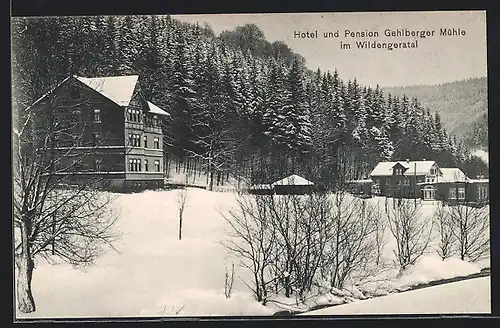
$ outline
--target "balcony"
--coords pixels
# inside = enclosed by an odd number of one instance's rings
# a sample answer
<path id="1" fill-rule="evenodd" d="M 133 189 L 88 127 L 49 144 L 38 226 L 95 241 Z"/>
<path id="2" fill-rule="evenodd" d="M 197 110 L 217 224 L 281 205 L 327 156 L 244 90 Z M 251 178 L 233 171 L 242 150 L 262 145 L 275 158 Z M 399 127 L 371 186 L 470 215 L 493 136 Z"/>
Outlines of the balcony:
<path id="1" fill-rule="evenodd" d="M 126 149 L 126 154 L 129 155 L 135 156 L 139 155 L 152 156 L 163 156 L 163 149 L 146 148 L 135 146 L 127 146 Z"/>
<path id="2" fill-rule="evenodd" d="M 147 132 L 156 133 L 161 134 L 162 132 L 162 131 L 161 127 L 157 126 L 145 125 L 144 127 L 144 131 Z"/>
<path id="3" fill-rule="evenodd" d="M 140 130 L 144 130 L 144 124 L 141 122 L 129 121 L 125 121 L 125 128 L 132 129 Z"/>

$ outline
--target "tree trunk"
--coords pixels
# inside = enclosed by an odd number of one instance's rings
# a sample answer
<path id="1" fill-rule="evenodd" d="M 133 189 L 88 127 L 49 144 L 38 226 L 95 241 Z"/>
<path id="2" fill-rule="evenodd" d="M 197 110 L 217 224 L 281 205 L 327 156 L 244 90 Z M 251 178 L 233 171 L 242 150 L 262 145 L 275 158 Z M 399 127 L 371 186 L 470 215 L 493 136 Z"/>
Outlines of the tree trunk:
<path id="1" fill-rule="evenodd" d="M 18 303 L 17 306 L 20 311 L 24 313 L 30 313 L 35 311 L 36 309 L 31 287 L 32 277 L 34 266 L 34 262 L 26 252 L 22 252 L 22 253 L 15 256 L 15 263 L 17 274 L 17 284 L 16 288 L 17 300 Z"/>
<path id="2" fill-rule="evenodd" d="M 183 217 L 182 210 L 179 215 L 179 240 L 183 239 L 182 238 L 182 221 Z"/>
<path id="3" fill-rule="evenodd" d="M 210 173 L 209 189 L 211 191 L 213 191 L 214 179 L 214 173 L 212 170 Z"/>

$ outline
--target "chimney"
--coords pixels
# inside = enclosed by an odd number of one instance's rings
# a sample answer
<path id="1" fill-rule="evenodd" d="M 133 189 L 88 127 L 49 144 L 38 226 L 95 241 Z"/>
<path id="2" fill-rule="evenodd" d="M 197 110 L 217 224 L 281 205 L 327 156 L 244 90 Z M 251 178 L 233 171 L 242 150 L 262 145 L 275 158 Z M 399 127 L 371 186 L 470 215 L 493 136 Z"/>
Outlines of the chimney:
<path id="1" fill-rule="evenodd" d="M 406 161 L 408 164 L 410 160 L 408 159 L 406 159 Z"/>
<path id="2" fill-rule="evenodd" d="M 426 158 L 421 159 L 424 161 L 426 161 Z"/>

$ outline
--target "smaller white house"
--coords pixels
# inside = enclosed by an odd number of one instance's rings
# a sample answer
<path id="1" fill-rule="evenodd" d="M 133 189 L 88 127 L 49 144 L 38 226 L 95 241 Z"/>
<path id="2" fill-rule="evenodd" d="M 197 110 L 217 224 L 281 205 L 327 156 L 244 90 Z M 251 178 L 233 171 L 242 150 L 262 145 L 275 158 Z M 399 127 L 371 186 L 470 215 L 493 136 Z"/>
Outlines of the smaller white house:
<path id="1" fill-rule="evenodd" d="M 256 194 L 269 194 L 269 193 L 281 195 L 300 194 L 306 194 L 312 192 L 314 189 L 314 183 L 300 176 L 294 174 L 274 182 L 270 184 L 260 184 L 254 185 L 250 188 L 250 192 Z"/>

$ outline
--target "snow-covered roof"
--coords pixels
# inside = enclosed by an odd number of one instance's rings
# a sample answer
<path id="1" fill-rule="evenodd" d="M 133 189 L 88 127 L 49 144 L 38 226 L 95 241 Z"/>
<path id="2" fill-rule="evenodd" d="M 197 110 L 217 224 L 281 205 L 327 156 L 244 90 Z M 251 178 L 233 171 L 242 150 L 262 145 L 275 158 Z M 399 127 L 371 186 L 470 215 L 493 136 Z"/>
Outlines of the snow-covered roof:
<path id="1" fill-rule="evenodd" d="M 489 183 L 489 179 L 468 179 L 467 182 L 470 183 Z"/>
<path id="2" fill-rule="evenodd" d="M 458 168 L 441 168 L 440 170 L 442 174 L 442 175 L 438 177 L 438 182 L 464 182 L 470 179 L 465 175 L 465 173 Z"/>
<path id="3" fill-rule="evenodd" d="M 351 180 L 345 181 L 348 183 L 371 183 L 374 181 L 370 179 L 360 179 L 358 180 Z"/>
<path id="4" fill-rule="evenodd" d="M 73 77 L 114 102 L 120 106 L 128 106 L 133 95 L 139 76 L 137 75 L 131 75 L 127 76 L 98 77 L 89 78 L 76 76 Z"/>
<path id="5" fill-rule="evenodd" d="M 407 169 L 404 173 L 405 176 L 420 175 L 424 175 L 428 173 L 431 168 L 435 163 L 435 161 L 397 161 L 395 162 L 379 162 L 372 172 L 371 172 L 370 176 L 391 176 L 393 173 L 393 167 L 397 164 L 401 165 Z"/>
<path id="6" fill-rule="evenodd" d="M 292 175 L 290 176 L 280 180 L 273 183 L 272 184 L 273 186 L 278 185 L 293 185 L 297 186 L 310 185 L 314 185 L 312 182 L 305 179 L 297 175 Z"/>
<path id="7" fill-rule="evenodd" d="M 147 103 L 151 113 L 153 113 L 166 116 L 170 116 L 171 115 L 159 107 L 149 101 L 147 101 Z"/>
<path id="8" fill-rule="evenodd" d="M 379 162 L 373 170 L 370 175 L 373 176 L 389 176 L 393 174 L 393 170 L 391 169 L 399 162 Z"/>
<path id="9" fill-rule="evenodd" d="M 255 190 L 265 190 L 272 189 L 272 186 L 268 184 L 258 184 L 256 185 L 252 185 L 250 188 L 250 189 Z"/>

